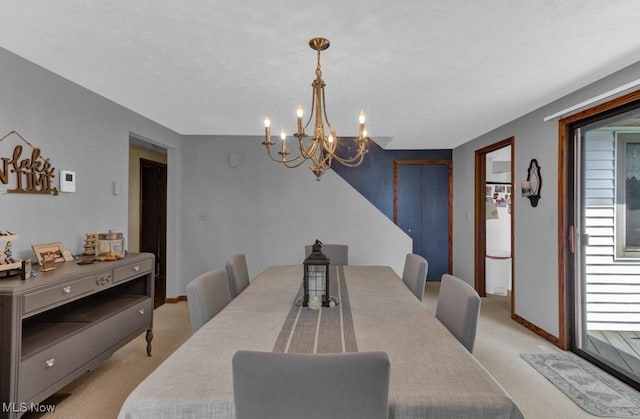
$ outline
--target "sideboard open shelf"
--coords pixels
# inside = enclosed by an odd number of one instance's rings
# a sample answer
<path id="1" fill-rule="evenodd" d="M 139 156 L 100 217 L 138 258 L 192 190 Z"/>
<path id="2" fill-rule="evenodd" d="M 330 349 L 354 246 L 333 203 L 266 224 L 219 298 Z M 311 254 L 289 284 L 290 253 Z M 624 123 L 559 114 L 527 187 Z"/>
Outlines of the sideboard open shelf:
<path id="1" fill-rule="evenodd" d="M 24 406 L 40 402 L 79 376 L 92 369 L 108 358 L 119 348 L 146 331 L 147 355 L 151 355 L 153 312 L 154 258 L 152 254 L 130 254 L 123 259 L 113 262 L 100 262 L 81 266 L 73 262 L 59 263 L 55 271 L 39 272 L 35 278 L 25 280 L 15 279 L 0 280 L 0 368 L 3 372 L 0 378 L 0 417 L 14 418 L 22 415 Z"/>

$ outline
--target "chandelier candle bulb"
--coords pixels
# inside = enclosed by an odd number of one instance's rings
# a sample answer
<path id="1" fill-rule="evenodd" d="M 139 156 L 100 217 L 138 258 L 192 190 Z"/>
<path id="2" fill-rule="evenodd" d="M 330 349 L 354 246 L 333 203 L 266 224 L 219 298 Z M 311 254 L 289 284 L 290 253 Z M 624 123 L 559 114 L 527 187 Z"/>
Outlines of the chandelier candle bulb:
<path id="1" fill-rule="evenodd" d="M 270 142 L 271 135 L 270 130 L 270 119 L 268 115 L 265 115 L 264 119 L 265 131 L 266 141 L 269 142 Z"/>
<path id="2" fill-rule="evenodd" d="M 297 115 L 298 130 L 298 134 L 302 134 L 303 132 L 302 118 L 303 116 L 303 108 L 301 104 L 299 104 L 296 111 Z"/>
<path id="3" fill-rule="evenodd" d="M 286 153 L 287 155 L 286 137 L 286 133 L 284 129 L 282 129 L 281 132 L 282 146 L 281 150 L 281 154 L 283 154 L 283 158 Z"/>

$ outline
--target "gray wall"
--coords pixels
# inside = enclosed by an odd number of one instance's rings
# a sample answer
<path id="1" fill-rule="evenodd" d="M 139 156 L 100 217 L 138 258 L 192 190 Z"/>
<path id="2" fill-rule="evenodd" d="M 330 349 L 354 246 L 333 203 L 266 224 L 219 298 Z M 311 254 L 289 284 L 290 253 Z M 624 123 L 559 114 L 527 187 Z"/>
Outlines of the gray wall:
<path id="1" fill-rule="evenodd" d="M 135 137 L 168 149 L 167 296 L 185 295 L 184 287 L 189 280 L 205 270 L 224 267 L 225 258 L 236 252 L 247 253 L 251 277 L 272 263 L 300 264 L 304 257 L 303 246 L 318 238 L 324 241 L 350 244 L 350 263 L 391 265 L 400 274 L 405 254 L 411 250 L 411 240 L 334 172 L 325 173 L 321 182 L 316 182 L 307 168 L 285 169 L 269 160 L 260 144 L 261 138 L 185 137 L 21 58 L 0 48 L 0 89 L 3 99 L 0 103 L 0 135 L 16 130 L 51 159 L 56 175 L 53 184 L 58 187 L 59 169 L 76 171 L 77 191 L 56 196 L 0 193 L 0 226 L 19 234 L 19 239 L 13 243 L 14 254 L 23 258 L 32 257 L 31 244 L 62 242 L 63 246 L 74 253 L 81 253 L 85 233 L 112 230 L 126 233 L 128 229 L 129 138 Z M 8 157 L 17 141 L 10 139 L 0 143 L 0 157 Z M 228 162 L 230 152 L 240 153 L 241 166 L 231 168 Z M 0 192 L 16 186 L 0 184 Z M 120 193 L 113 193 L 113 183 L 118 182 Z"/>
<path id="2" fill-rule="evenodd" d="M 509 137 L 515 136 L 514 186 L 518 189 L 521 181 L 525 180 L 530 159 L 536 158 L 541 167 L 543 181 L 542 196 L 537 208 L 532 208 L 526 198 L 522 198 L 518 192 L 514 193 L 515 248 L 514 252 L 515 262 L 514 282 L 515 294 L 515 313 L 557 337 L 559 330 L 557 222 L 558 201 L 557 192 L 558 151 L 558 118 L 544 123 L 543 118 L 588 99 L 640 78 L 640 62 L 618 72 L 492 131 L 453 150 L 454 182 L 454 274 L 472 283 L 474 276 L 474 265 L 473 218 L 474 151 Z"/>
<path id="3" fill-rule="evenodd" d="M 171 258 L 168 262 L 168 275 L 170 283 L 175 279 L 177 266 L 176 253 L 176 178 L 180 135 L 160 125 L 0 48 L 0 90 L 2 97 L 0 104 L 0 135 L 16 130 L 50 159 L 56 170 L 53 184 L 58 187 L 59 169 L 75 170 L 77 179 L 77 193 L 62 193 L 58 196 L 0 193 L 0 226 L 19 234 L 19 239 L 13 243 L 14 253 L 23 258 L 32 257 L 31 245 L 52 242 L 62 242 L 63 246 L 74 253 L 81 252 L 85 233 L 111 230 L 127 233 L 129 135 L 134 134 L 139 137 L 149 139 L 169 149 L 170 195 L 169 222 Z M 0 157 L 8 157 L 16 143 L 8 139 L 0 143 Z M 120 185 L 120 193 L 115 195 L 112 190 L 114 181 Z M 1 184 L 0 192 L 16 186 Z"/>
<path id="4" fill-rule="evenodd" d="M 319 183 L 305 165 L 295 169 L 289 169 L 270 160 L 261 144 L 263 137 L 185 136 L 182 143 L 183 163 L 181 177 L 182 202 L 180 224 L 185 243 L 181 253 L 184 267 L 181 286 L 199 274 L 211 269 L 223 268 L 227 258 L 235 253 L 246 253 L 251 279 L 271 264 L 301 264 L 304 258 L 304 245 L 313 243 L 316 238 L 326 243 L 341 243 L 349 245 L 349 264 L 389 265 L 401 274 L 406 253 L 411 253 L 412 240 L 394 225 L 389 219 L 333 171 L 326 172 Z M 238 158 L 239 166 L 231 167 L 228 161 L 232 153 Z"/>
<path id="5" fill-rule="evenodd" d="M 49 157 L 56 169 L 76 170 L 78 192 L 57 197 L 0 193 L 0 225 L 21 235 L 14 244 L 15 254 L 31 258 L 31 244 L 60 241 L 71 251 L 80 252 L 84 232 L 108 230 L 127 231 L 128 149 L 130 134 L 168 148 L 168 296 L 181 295 L 188 280 L 205 269 L 221 267 L 226 257 L 235 252 L 246 252 L 252 277 L 270 263 L 299 263 L 303 257 L 303 245 L 317 237 L 326 242 L 344 242 L 350 245 L 350 262 L 388 264 L 401 271 L 402 259 L 411 247 L 410 240 L 398 232 L 388 220 L 332 172 L 325 174 L 321 182 L 316 182 L 306 169 L 285 169 L 267 159 L 257 139 L 186 137 L 182 145 L 178 134 L 0 48 L 0 89 L 3 99 L 0 103 L 0 132 L 18 131 Z M 484 135 L 454 150 L 454 273 L 470 282 L 473 278 L 473 179 L 474 150 L 511 136 L 515 136 L 515 185 L 524 179 L 530 158 L 537 158 L 541 166 L 544 183 L 541 200 L 537 208 L 531 208 L 527 200 L 516 195 L 514 200 L 515 222 L 515 312 L 555 336 L 558 332 L 557 210 L 557 121 L 543 122 L 543 117 L 640 77 L 639 63 Z M 228 167 L 229 152 L 239 152 L 244 162 L 239 168 Z M 118 195 L 112 194 L 113 181 L 122 187 Z M 2 142 L 0 146 L 3 155 L 13 148 Z"/>

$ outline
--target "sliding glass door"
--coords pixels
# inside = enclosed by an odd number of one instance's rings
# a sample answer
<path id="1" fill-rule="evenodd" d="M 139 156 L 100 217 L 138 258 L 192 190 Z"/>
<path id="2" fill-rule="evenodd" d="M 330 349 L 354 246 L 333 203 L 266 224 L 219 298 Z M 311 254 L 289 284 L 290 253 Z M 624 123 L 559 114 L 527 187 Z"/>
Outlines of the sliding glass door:
<path id="1" fill-rule="evenodd" d="M 640 389 L 640 106 L 634 105 L 615 110 L 578 122 L 571 127 L 573 175 L 568 191 L 573 197 L 571 216 L 570 246 L 573 253 L 571 298 L 573 303 L 571 345 L 573 351 L 613 373 Z"/>

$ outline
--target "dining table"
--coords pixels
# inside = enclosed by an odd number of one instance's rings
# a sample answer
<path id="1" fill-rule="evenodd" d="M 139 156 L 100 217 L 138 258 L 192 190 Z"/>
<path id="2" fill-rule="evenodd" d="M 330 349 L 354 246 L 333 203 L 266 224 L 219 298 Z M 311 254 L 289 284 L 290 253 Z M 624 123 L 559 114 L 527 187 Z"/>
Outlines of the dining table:
<path id="1" fill-rule="evenodd" d="M 238 350 L 269 351 L 291 353 L 320 353 L 385 351 L 390 358 L 389 419 L 446 418 L 523 418 L 522 414 L 507 392 L 491 375 L 472 354 L 468 352 L 426 306 L 411 293 L 399 276 L 388 266 L 331 266 L 329 290 L 337 302 L 336 306 L 314 309 L 299 305 L 302 293 L 303 270 L 301 266 L 271 266 L 258 275 L 245 290 L 198 330 L 154 371 L 128 396 L 119 413 L 119 419 L 176 418 L 235 418 L 231 356 Z"/>

